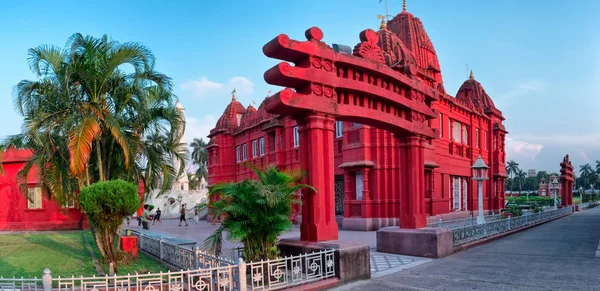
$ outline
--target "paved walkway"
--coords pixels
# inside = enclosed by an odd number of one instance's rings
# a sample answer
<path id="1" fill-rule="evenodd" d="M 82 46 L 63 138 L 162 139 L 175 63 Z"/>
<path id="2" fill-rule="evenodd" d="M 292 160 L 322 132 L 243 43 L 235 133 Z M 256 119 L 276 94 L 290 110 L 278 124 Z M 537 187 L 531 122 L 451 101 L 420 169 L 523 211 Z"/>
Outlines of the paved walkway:
<path id="1" fill-rule="evenodd" d="M 363 242 L 371 247 L 371 271 L 374 278 L 417 266 L 424 263 L 431 261 L 431 259 L 408 256 L 388 254 L 376 252 L 376 232 L 353 231 L 339 230 L 339 240 Z M 198 242 L 198 246 L 202 249 L 204 240 L 217 229 L 218 225 L 213 225 L 205 221 L 201 221 L 196 225 L 191 219 L 186 227 L 184 223 L 181 227 L 178 226 L 179 220 L 164 220 L 162 224 L 151 225 L 150 230 L 154 232 L 158 232 L 181 238 Z M 243 246 L 240 244 L 234 244 L 225 240 L 223 247 L 223 256 L 235 259 L 237 256 L 235 248 Z M 294 238 L 300 236 L 299 226 L 295 226 L 294 230 L 281 236 L 284 238 Z M 137 224 L 137 220 L 132 220 L 130 227 L 133 229 L 142 229 Z"/>
<path id="2" fill-rule="evenodd" d="M 596 257 L 600 241 L 600 207 L 592 209 L 550 222 L 465 251 L 406 270 L 366 281 L 358 282 L 338 287 L 333 290 L 367 290 L 371 291 L 386 290 L 530 290 L 600 290 L 600 257 Z"/>

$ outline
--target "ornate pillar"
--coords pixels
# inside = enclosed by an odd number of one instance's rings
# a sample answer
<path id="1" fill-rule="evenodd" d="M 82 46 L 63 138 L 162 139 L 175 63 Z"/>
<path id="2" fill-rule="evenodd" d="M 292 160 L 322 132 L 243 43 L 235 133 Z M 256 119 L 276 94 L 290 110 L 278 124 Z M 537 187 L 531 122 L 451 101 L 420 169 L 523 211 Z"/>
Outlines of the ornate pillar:
<path id="1" fill-rule="evenodd" d="M 335 215 L 334 172 L 334 145 L 333 141 L 334 133 L 335 119 L 328 116 L 317 114 L 313 114 L 307 116 L 299 122 L 300 146 L 300 156 L 302 168 L 307 171 L 307 183 L 315 188 L 317 192 L 307 189 L 303 189 L 303 203 L 302 207 L 303 213 L 301 228 L 301 240 L 313 242 L 338 239 L 338 227 Z"/>
<path id="2" fill-rule="evenodd" d="M 424 187 L 425 183 L 424 152 L 424 146 L 425 138 L 418 136 L 398 137 L 399 146 L 400 190 L 401 201 L 400 202 L 400 228 L 414 229 L 426 227 L 426 215 L 424 211 Z"/>
<path id="3" fill-rule="evenodd" d="M 369 173 L 369 169 L 370 168 L 366 167 L 362 169 L 363 175 L 363 184 L 362 199 L 364 203 L 360 206 L 362 206 L 361 212 L 361 216 L 365 218 L 369 218 L 372 217 L 372 211 L 373 213 L 372 207 L 369 188 L 369 178 L 368 180 Z"/>
<path id="4" fill-rule="evenodd" d="M 351 193 L 350 183 L 351 175 L 349 170 L 348 169 L 344 169 L 344 217 L 347 218 L 351 217 L 351 207 L 350 200 L 352 200 Z"/>

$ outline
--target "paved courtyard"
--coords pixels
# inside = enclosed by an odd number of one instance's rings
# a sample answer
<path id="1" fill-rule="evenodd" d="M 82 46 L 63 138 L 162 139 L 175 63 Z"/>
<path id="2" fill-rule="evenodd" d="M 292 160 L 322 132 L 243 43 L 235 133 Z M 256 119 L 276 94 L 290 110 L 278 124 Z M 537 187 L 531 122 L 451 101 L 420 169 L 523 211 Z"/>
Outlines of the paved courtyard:
<path id="1" fill-rule="evenodd" d="M 406 269 L 415 267 L 424 263 L 431 261 L 431 259 L 408 256 L 388 254 L 376 252 L 376 232 L 350 231 L 340 230 L 339 235 L 339 240 L 352 241 L 359 241 L 371 246 L 371 266 L 372 276 L 375 278 Z M 165 220 L 160 224 L 150 225 L 150 231 L 164 233 L 176 237 L 190 240 L 198 242 L 198 246 L 202 248 L 204 240 L 217 229 L 218 225 L 213 225 L 205 221 L 201 221 L 196 225 L 192 220 L 188 221 L 189 226 L 182 225 L 181 227 L 178 226 L 179 220 Z M 231 258 L 237 257 L 235 248 L 243 246 L 240 244 L 236 244 L 226 241 L 223 246 L 223 256 Z M 281 236 L 284 238 L 292 238 L 300 236 L 299 226 L 295 226 L 294 230 Z M 142 228 L 137 226 L 137 220 L 131 220 L 131 229 Z"/>
<path id="2" fill-rule="evenodd" d="M 338 287 L 333 290 L 367 290 L 371 291 L 388 290 L 509 290 L 600 290 L 600 258 L 596 256 L 600 240 L 600 206 L 581 213 L 577 213 L 489 243 L 440 259 L 434 260 L 422 265 L 391 274 Z"/>

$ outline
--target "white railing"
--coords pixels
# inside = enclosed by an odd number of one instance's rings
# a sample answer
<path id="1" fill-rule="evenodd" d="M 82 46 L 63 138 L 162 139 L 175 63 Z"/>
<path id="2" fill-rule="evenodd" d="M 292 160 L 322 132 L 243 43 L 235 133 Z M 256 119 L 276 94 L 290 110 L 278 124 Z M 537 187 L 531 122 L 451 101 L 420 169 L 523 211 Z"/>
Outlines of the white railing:
<path id="1" fill-rule="evenodd" d="M 175 267 L 182 269 L 211 268 L 232 265 L 237 264 L 232 260 L 222 257 L 216 257 L 208 253 L 201 250 L 197 247 L 188 247 L 172 244 L 162 238 L 156 238 L 147 236 L 138 232 L 132 231 L 132 235 L 138 237 L 139 244 L 138 242 L 139 249 L 144 251 L 170 264 Z"/>
<path id="2" fill-rule="evenodd" d="M 469 226 L 453 229 L 453 246 L 457 246 L 474 241 L 499 234 L 512 230 L 520 228 L 566 215 L 572 213 L 573 209 L 570 207 L 561 208 L 557 210 L 535 213 L 524 215 L 518 217 L 502 219 L 491 222 L 487 222 L 483 224 Z"/>
<path id="3" fill-rule="evenodd" d="M 204 216 L 208 217 L 208 207 L 206 206 L 203 207 L 198 210 L 198 211 L 199 218 L 206 217 Z"/>
<path id="4" fill-rule="evenodd" d="M 454 229 L 475 225 L 477 224 L 477 219 L 472 214 L 469 218 L 452 220 L 446 220 L 444 221 L 441 217 L 437 220 L 433 219 L 428 219 L 427 227 Z M 493 215 L 484 216 L 486 222 L 493 222 L 502 219 L 502 214 L 495 214 Z"/>
<path id="5" fill-rule="evenodd" d="M 237 264 L 233 264 L 168 272 L 141 274 L 134 274 L 93 277 L 59 277 L 53 278 L 50 270 L 46 269 L 40 279 L 12 278 L 0 278 L 0 290 L 21 291 L 110 291 L 156 291 L 160 290 L 181 291 L 217 291 L 278 290 L 335 277 L 335 267 L 334 250 L 323 250 L 309 254 L 304 254 L 265 261 L 245 263 L 241 258 Z M 213 263 L 220 260 L 212 260 Z"/>
<path id="6" fill-rule="evenodd" d="M 580 204 L 580 208 L 582 209 L 586 209 L 594 207 L 598 205 L 600 205 L 600 202 L 596 201 L 592 201 L 594 202 L 588 202 Z"/>
<path id="7" fill-rule="evenodd" d="M 334 250 L 323 250 L 314 253 L 288 257 L 265 261 L 246 263 L 247 283 L 248 290 L 275 290 L 287 288 L 325 279 L 335 277 L 335 269 Z"/>

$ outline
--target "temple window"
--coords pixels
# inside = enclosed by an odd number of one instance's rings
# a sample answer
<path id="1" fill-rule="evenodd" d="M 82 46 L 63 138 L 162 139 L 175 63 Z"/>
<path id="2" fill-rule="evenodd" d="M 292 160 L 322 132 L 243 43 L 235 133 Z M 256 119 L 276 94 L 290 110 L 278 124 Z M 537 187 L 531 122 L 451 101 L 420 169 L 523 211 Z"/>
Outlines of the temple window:
<path id="1" fill-rule="evenodd" d="M 240 162 L 241 160 L 241 147 L 239 146 L 237 146 L 236 149 L 237 162 Z"/>
<path id="2" fill-rule="evenodd" d="M 343 136 L 343 122 L 341 121 L 336 121 L 335 136 L 337 138 L 339 138 Z"/>
<path id="3" fill-rule="evenodd" d="M 42 194 L 41 187 L 36 187 L 32 188 L 28 188 L 27 199 L 28 205 L 27 203 L 27 208 L 30 209 L 42 209 Z"/>
<path id="4" fill-rule="evenodd" d="M 261 137 L 259 140 L 260 156 L 264 156 L 265 154 L 265 150 L 264 137 Z"/>
<path id="5" fill-rule="evenodd" d="M 463 210 L 468 210 L 468 185 L 467 178 L 463 178 Z"/>
<path id="6" fill-rule="evenodd" d="M 358 127 L 362 124 L 359 123 L 353 123 L 353 127 Z"/>
<path id="7" fill-rule="evenodd" d="M 476 147 L 479 148 L 479 131 L 477 127 L 475 130 L 475 137 Z"/>
<path id="8" fill-rule="evenodd" d="M 75 199 L 71 197 L 72 198 L 64 198 L 66 199 L 63 205 L 66 208 L 75 208 Z"/>
<path id="9" fill-rule="evenodd" d="M 293 128 L 294 146 L 295 147 L 299 147 L 300 143 L 299 128 L 300 127 L 296 126 Z"/>
<path id="10" fill-rule="evenodd" d="M 484 149 L 487 150 L 488 148 L 487 132 L 488 131 L 483 131 L 483 137 Z"/>
<path id="11" fill-rule="evenodd" d="M 443 116 L 440 112 L 439 117 L 439 131 L 440 129 L 439 136 L 440 138 L 443 137 Z"/>
<path id="12" fill-rule="evenodd" d="M 463 125 L 462 128 L 462 142 L 467 145 L 469 144 L 468 141 L 468 129 L 466 125 Z"/>
<path id="13" fill-rule="evenodd" d="M 460 122 L 454 121 L 453 122 L 453 126 L 452 128 L 453 132 L 452 131 L 453 136 L 453 140 L 456 142 L 461 142 L 461 130 L 462 126 Z"/>
<path id="14" fill-rule="evenodd" d="M 253 140 L 252 143 L 252 157 L 255 158 L 258 156 L 258 142 L 257 140 Z"/>
<path id="15" fill-rule="evenodd" d="M 496 135 L 494 138 L 494 150 L 498 150 L 498 139 Z"/>
<path id="16" fill-rule="evenodd" d="M 248 145 L 244 144 L 242 146 L 242 156 L 243 160 L 247 160 L 247 146 Z"/>
<path id="17" fill-rule="evenodd" d="M 357 171 L 355 176 L 356 194 L 356 200 L 362 200 L 363 196 L 363 190 L 364 186 L 363 181 L 363 172 L 361 171 Z"/>

